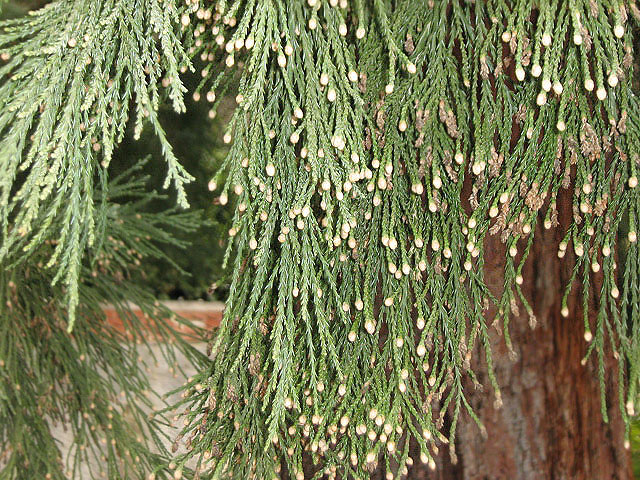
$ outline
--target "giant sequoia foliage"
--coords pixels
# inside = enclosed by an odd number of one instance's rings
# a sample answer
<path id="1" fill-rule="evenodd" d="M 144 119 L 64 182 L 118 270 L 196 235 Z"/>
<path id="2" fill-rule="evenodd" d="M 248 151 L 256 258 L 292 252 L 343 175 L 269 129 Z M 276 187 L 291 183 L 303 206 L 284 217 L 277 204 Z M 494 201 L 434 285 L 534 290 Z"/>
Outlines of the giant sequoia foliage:
<path id="1" fill-rule="evenodd" d="M 188 204 L 182 187 L 191 177 L 173 154 L 156 113 L 161 101 L 183 109 L 182 71 L 196 67 L 203 79 L 193 98 L 211 103 L 212 116 L 225 93 L 238 84 L 235 111 L 223 139 L 231 148 L 220 173 L 209 182 L 218 202 L 235 206 L 227 257 L 233 277 L 223 323 L 211 346 L 211 362 L 187 384 L 179 406 L 186 449 L 169 466 L 173 477 L 302 478 L 306 475 L 364 479 L 376 468 L 395 476 L 419 460 L 434 468 L 437 451 L 447 448 L 454 462 L 456 426 L 460 415 L 470 415 L 485 433 L 463 386 L 477 377 L 471 366 L 472 351 L 483 352 L 496 408 L 503 404 L 489 341 L 489 328 L 497 328 L 515 358 L 509 334 L 509 317 L 524 309 L 535 329 L 535 311 L 522 291 L 522 270 L 540 228 L 562 231 L 556 254 L 573 267 L 561 307 L 562 317 L 571 314 L 566 299 L 577 288 L 583 300 L 584 329 L 574 332 L 589 344 L 584 362 L 596 363 L 605 422 L 608 402 L 618 404 L 625 419 L 633 413 L 639 378 L 640 266 L 636 229 L 640 222 L 637 170 L 640 166 L 640 105 L 634 89 L 634 34 L 640 11 L 632 0 L 467 1 L 297 0 L 174 1 L 170 0 L 60 0 L 26 18 L 4 23 L 0 35 L 0 220 L 2 227 L 0 258 L 26 280 L 61 286 L 52 296 L 61 313 L 52 329 L 71 344 L 87 335 L 84 288 L 95 286 L 82 267 L 99 261 L 101 248 L 114 242 L 104 214 L 109 186 L 109 160 L 133 111 L 138 129 L 151 128 L 164 144 L 168 186 L 175 186 L 180 206 Z M 506 253 L 502 290 L 494 292 L 484 279 L 487 237 L 500 237 Z M 12 332 L 39 316 L 25 309 L 3 321 Z M 604 396 L 606 376 L 617 377 L 619 390 L 614 398 Z M 34 263 L 52 277 L 38 280 L 25 273 Z M 14 452 L 24 449 L 25 441 L 3 433 Z M 572 214 L 560 219 L 558 202 L 572 202 Z M 604 368 L 608 349 L 617 360 L 617 371 Z M 21 379 L 3 374 L 5 390 Z M 419 459 L 409 456 L 410 442 L 418 443 Z M 1 413 L 6 416 L 14 404 L 8 400 Z M 25 306 L 42 300 L 23 296 Z M 12 349 L 16 341 L 7 340 L 1 348 Z M 105 286 L 113 281 L 97 272 Z M 154 466 L 152 476 L 168 472 Z M 72 413 L 82 409 L 65 401 Z"/>

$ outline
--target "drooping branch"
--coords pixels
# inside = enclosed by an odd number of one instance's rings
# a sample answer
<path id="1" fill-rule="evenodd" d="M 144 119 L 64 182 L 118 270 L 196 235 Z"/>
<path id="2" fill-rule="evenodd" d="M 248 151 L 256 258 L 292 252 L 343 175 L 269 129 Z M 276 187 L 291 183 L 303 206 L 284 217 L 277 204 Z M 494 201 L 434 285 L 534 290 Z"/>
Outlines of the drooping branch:
<path id="1" fill-rule="evenodd" d="M 476 344 L 483 348 L 497 407 L 503 402 L 493 371 L 488 322 L 500 330 L 513 355 L 508 319 L 524 307 L 533 326 L 536 319 L 523 290 L 523 271 L 539 220 L 546 229 L 558 226 L 566 232 L 558 257 L 573 249 L 576 261 L 568 287 L 588 286 L 594 273 L 603 278 L 596 318 L 585 317 L 584 337 L 593 351 L 601 352 L 606 337 L 625 365 L 636 363 L 630 326 L 638 322 L 637 312 L 629 310 L 633 280 L 624 288 L 616 282 L 614 249 L 626 248 L 636 263 L 637 183 L 637 99 L 632 91 L 632 40 L 627 15 L 636 5 L 622 2 L 473 2 L 339 2 L 260 2 L 240 0 L 228 3 L 194 3 L 188 28 L 195 33 L 191 53 L 203 60 L 201 94 L 215 110 L 222 91 L 239 72 L 238 106 L 224 139 L 232 145 L 222 173 L 211 181 L 212 190 L 226 177 L 219 199 L 225 205 L 232 191 L 237 197 L 229 254 L 234 266 L 234 278 L 223 327 L 214 346 L 215 358 L 210 370 L 195 378 L 184 436 L 190 439 L 190 452 L 180 459 L 199 458 L 201 471 L 238 478 L 303 475 L 303 457 L 310 455 L 319 472 L 363 479 L 380 461 L 391 476 L 409 465 L 408 438 L 417 439 L 422 460 L 430 465 L 441 444 L 454 442 L 457 420 L 463 411 L 481 424 L 464 392 L 463 381 L 477 378 L 469 363 Z M 506 248 L 503 287 L 497 296 L 486 285 L 483 269 L 487 236 L 499 236 Z M 556 203 L 558 193 L 569 188 L 575 209 L 566 224 L 559 225 Z M 630 216 L 629 243 L 621 246 L 616 236 L 625 213 Z M 632 378 L 621 394 L 633 400 L 637 379 Z M 625 275 L 638 279 L 635 263 L 625 268 Z M 490 305 L 496 318 L 484 318 Z M 445 431 L 443 415 L 452 413 Z"/>

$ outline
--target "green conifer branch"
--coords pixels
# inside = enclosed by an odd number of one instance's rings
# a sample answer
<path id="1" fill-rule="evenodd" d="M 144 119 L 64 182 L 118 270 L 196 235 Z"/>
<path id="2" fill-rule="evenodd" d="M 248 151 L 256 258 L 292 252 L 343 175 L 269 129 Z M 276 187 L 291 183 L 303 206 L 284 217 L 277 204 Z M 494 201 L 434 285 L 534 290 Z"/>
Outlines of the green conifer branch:
<path id="1" fill-rule="evenodd" d="M 631 306 L 637 274 L 637 100 L 631 84 L 633 75 L 630 13 L 639 12 L 634 2 L 426 2 L 264 1 L 237 0 L 233 2 L 187 2 L 192 12 L 186 30 L 195 33 L 189 52 L 203 61 L 201 90 L 216 112 L 216 89 L 240 75 L 237 107 L 224 138 L 232 146 L 222 171 L 211 182 L 212 190 L 226 177 L 218 200 L 224 205 L 236 194 L 229 255 L 234 276 L 224 321 L 213 347 L 214 361 L 192 382 L 205 388 L 187 391 L 184 434 L 191 448 L 175 465 L 198 457 L 197 478 L 303 478 L 303 457 L 317 465 L 315 477 L 366 478 L 379 464 L 391 475 L 401 474 L 414 460 L 407 455 L 410 438 L 418 442 L 422 461 L 435 468 L 434 457 L 446 443 L 455 462 L 455 425 L 460 414 L 469 414 L 486 434 L 463 389 L 466 379 L 479 384 L 470 362 L 473 349 L 483 349 L 497 408 L 503 405 L 489 341 L 490 323 L 502 333 L 511 358 L 517 357 L 518 345 L 509 335 L 509 319 L 524 314 L 533 329 L 538 321 L 523 291 L 523 271 L 539 230 L 556 228 L 565 233 L 557 255 L 574 264 L 561 314 L 578 307 L 585 316 L 584 338 L 596 356 L 605 419 L 605 355 L 609 347 L 619 359 L 620 407 L 632 413 L 637 385 L 634 330 L 639 318 Z M 496 235 L 506 251 L 503 288 L 488 285 L 484 273 L 485 245 Z M 629 214 L 628 245 L 615 240 L 625 214 Z M 622 282 L 616 281 L 616 256 L 628 251 Z M 582 306 L 566 304 L 571 288 L 581 289 Z M 569 218 L 559 216 L 558 201 L 574 203 Z"/>
<path id="2" fill-rule="evenodd" d="M 3 173 L 0 183 L 0 219 L 2 227 L 1 259 L 16 258 L 15 252 L 23 251 L 25 258 L 47 240 L 55 238 L 57 242 L 47 265 L 57 270 L 54 282 L 63 281 L 69 306 L 69 331 L 73 328 L 78 297 L 80 267 L 85 249 L 93 244 L 95 237 L 93 189 L 99 174 L 104 175 L 115 147 L 121 141 L 130 113 L 129 108 L 135 104 L 137 136 L 148 118 L 160 140 L 168 167 L 166 187 L 173 183 L 178 193 L 178 204 L 188 206 L 183 186 L 191 177 L 176 159 L 159 123 L 156 114 L 162 95 L 167 95 L 178 112 L 184 110 L 182 96 L 185 90 L 178 73 L 190 65 L 181 43 L 179 24 L 181 8 L 173 1 L 104 1 L 83 2 L 63 1 L 54 2 L 24 18 L 4 22 L 0 26 L 0 50 L 5 61 L 0 70 L 0 167 Z"/>
<path id="3" fill-rule="evenodd" d="M 213 361 L 185 386 L 183 439 L 188 449 L 174 460 L 174 479 L 189 473 L 189 460 L 196 459 L 194 478 L 304 478 L 304 463 L 316 464 L 315 477 L 365 478 L 379 466 L 391 476 L 403 474 L 415 459 L 409 457 L 409 441 L 418 442 L 421 461 L 435 469 L 435 457 L 446 444 L 455 463 L 455 429 L 460 414 L 469 414 L 486 433 L 464 390 L 467 381 L 480 385 L 470 361 L 475 348 L 484 353 L 497 408 L 502 402 L 489 339 L 490 326 L 502 333 L 511 358 L 517 358 L 518 342 L 509 335 L 509 320 L 523 315 L 535 327 L 534 311 L 523 292 L 523 268 L 541 231 L 555 229 L 563 235 L 557 253 L 572 269 L 560 311 L 565 318 L 573 308 L 583 314 L 587 357 L 594 353 L 606 421 L 605 358 L 609 349 L 618 360 L 619 399 L 625 420 L 634 413 L 638 379 L 638 184 L 639 107 L 633 84 L 633 29 L 640 17 L 635 1 L 612 0 L 443 2 L 435 1 L 256 0 L 161 2 L 91 2 L 57 2 L 28 18 L 3 24 L 0 52 L 6 62 L 0 72 L 0 193 L 3 227 L 1 258 L 18 262 L 55 237 L 48 260 L 68 289 L 68 306 L 80 305 L 83 256 L 100 238 L 95 229 L 107 227 L 94 205 L 94 183 L 124 131 L 131 100 L 135 103 L 138 134 L 146 117 L 163 144 L 171 181 L 178 189 L 180 203 L 187 202 L 179 187 L 190 179 L 172 154 L 155 113 L 165 90 L 175 109 L 182 109 L 179 72 L 189 64 L 185 55 L 202 62 L 202 83 L 193 96 L 211 103 L 213 117 L 223 94 L 238 80 L 237 106 L 223 138 L 232 147 L 221 171 L 210 183 L 212 191 L 223 183 L 218 201 L 225 206 L 233 195 L 235 209 L 227 258 L 235 270 L 223 323 L 212 346 Z M 503 285 L 491 285 L 484 273 L 492 237 L 499 239 L 505 252 Z"/>
<path id="4" fill-rule="evenodd" d="M 203 356 L 172 328 L 168 319 L 176 317 L 140 285 L 136 272 L 142 259 L 151 256 L 165 258 L 164 248 L 185 246 L 166 233 L 167 228 L 190 231 L 194 226 L 194 213 L 145 213 L 145 207 L 159 196 L 146 191 L 146 178 L 139 175 L 139 164 L 112 180 L 108 192 L 95 191 L 96 198 L 104 197 L 106 203 L 98 202 L 104 216 L 95 223 L 101 241 L 94 244 L 94 251 L 84 256 L 80 266 L 76 325 L 71 336 L 67 330 L 68 307 L 62 285 L 52 283 L 54 272 L 43 267 L 55 247 L 50 240 L 34 252 L 26 263 L 0 264 L 0 309 L 2 337 L 0 344 L 0 450 L 0 478 L 13 479 L 115 478 L 144 479 L 151 473 L 157 478 L 169 478 L 169 439 L 163 429 L 171 421 L 158 411 L 166 406 L 165 400 L 151 390 L 141 355 L 153 341 L 169 365 L 174 365 L 179 351 L 194 365 L 202 365 Z M 122 331 L 106 322 L 103 307 L 108 300 L 124 323 Z M 67 432 L 67 442 L 60 438 L 61 428 Z M 142 311 L 142 317 L 132 309 L 134 304 Z"/>

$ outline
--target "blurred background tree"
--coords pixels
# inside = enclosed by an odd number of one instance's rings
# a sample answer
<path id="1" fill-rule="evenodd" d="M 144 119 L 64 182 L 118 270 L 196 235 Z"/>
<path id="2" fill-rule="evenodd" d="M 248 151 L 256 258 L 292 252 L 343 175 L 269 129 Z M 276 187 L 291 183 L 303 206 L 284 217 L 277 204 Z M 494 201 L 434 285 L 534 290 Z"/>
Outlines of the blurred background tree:
<path id="1" fill-rule="evenodd" d="M 228 285 L 221 268 L 226 236 L 231 216 L 231 209 L 217 208 L 212 202 L 213 196 L 208 189 L 208 180 L 217 169 L 228 150 L 221 140 L 225 117 L 223 108 L 219 110 L 219 117 L 209 119 L 207 105 L 187 97 L 187 113 L 177 114 L 169 107 L 162 108 L 160 112 L 161 123 L 166 127 L 168 139 L 175 148 L 176 155 L 196 179 L 186 186 L 191 209 L 200 211 L 203 219 L 201 227 L 183 239 L 190 245 L 186 249 L 173 252 L 171 256 L 183 271 L 165 263 L 150 259 L 140 271 L 149 287 L 162 299 L 209 299 L 224 300 Z M 136 141 L 131 130 L 115 154 L 111 165 L 114 175 L 126 168 L 132 158 L 142 158 L 149 155 L 155 158 L 161 158 L 161 146 L 155 135 L 149 129 Z M 166 172 L 158 168 L 156 163 L 150 162 L 145 166 L 145 173 L 151 177 L 150 189 L 161 191 Z M 160 212 L 175 205 L 173 193 L 168 197 L 157 201 L 151 206 Z M 194 75 L 187 75 L 184 83 L 193 91 L 199 79 Z"/>
<path id="2" fill-rule="evenodd" d="M 20 16 L 31 10 L 39 8 L 49 2 L 42 0 L 24 0 L 16 1 L 12 0 L 3 5 L 2 18 L 11 18 Z"/>

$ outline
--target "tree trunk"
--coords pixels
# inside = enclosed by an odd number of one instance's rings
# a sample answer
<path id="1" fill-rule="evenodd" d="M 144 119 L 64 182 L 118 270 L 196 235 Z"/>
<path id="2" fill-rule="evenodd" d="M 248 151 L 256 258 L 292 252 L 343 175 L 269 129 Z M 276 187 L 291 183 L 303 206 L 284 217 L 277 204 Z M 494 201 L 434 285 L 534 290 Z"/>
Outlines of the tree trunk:
<path id="1" fill-rule="evenodd" d="M 535 330 L 529 327 L 526 312 L 510 321 L 510 331 L 518 359 L 510 360 L 503 338 L 492 329 L 492 342 L 497 379 L 502 389 L 503 407 L 495 410 L 493 392 L 489 386 L 483 354 L 476 350 L 474 362 L 480 381 L 487 387 L 482 391 L 472 391 L 473 385 L 469 381 L 466 391 L 476 412 L 487 428 L 488 438 L 484 440 L 477 426 L 467 414 L 461 414 L 456 437 L 457 465 L 451 464 L 447 447 L 442 448 L 436 472 L 429 472 L 418 460 L 409 474 L 409 479 L 499 479 L 522 480 L 539 479 L 580 480 L 633 479 L 630 453 L 624 446 L 624 426 L 619 409 L 617 393 L 617 366 L 609 351 L 606 372 L 608 423 L 603 423 L 596 361 L 594 357 L 583 366 L 581 361 L 586 352 L 583 322 L 577 299 L 579 291 L 576 287 L 569 300 L 570 314 L 566 319 L 560 315 L 562 295 L 570 272 L 571 259 L 558 260 L 557 253 L 560 232 L 537 230 L 535 243 L 523 273 L 523 292 L 530 301 L 538 320 Z M 493 292 L 500 292 L 503 282 L 504 248 L 495 236 L 486 240 L 486 281 Z"/>

